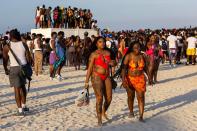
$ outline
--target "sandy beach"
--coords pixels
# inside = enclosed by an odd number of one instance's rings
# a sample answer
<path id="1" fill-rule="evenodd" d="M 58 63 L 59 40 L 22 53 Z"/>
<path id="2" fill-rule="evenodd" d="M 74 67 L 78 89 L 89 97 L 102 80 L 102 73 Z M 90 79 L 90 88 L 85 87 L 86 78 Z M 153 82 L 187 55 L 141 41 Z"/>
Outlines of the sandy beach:
<path id="1" fill-rule="evenodd" d="M 161 65 L 158 76 L 159 84 L 147 87 L 145 113 L 145 123 L 141 123 L 137 121 L 138 111 L 137 102 L 135 99 L 135 110 L 136 118 L 132 119 L 128 118 L 128 111 L 126 90 L 117 88 L 113 95 L 113 101 L 108 111 L 108 115 L 111 120 L 109 121 L 104 120 L 104 126 L 101 128 L 96 128 L 97 122 L 95 111 L 95 97 L 92 88 L 90 90 L 91 96 L 90 105 L 86 107 L 77 108 L 74 102 L 84 84 L 86 71 L 75 71 L 74 68 L 70 68 L 64 67 L 62 76 L 65 78 L 60 83 L 56 80 L 50 81 L 48 74 L 48 67 L 45 67 L 45 71 L 44 74 L 38 77 L 34 76 L 31 86 L 31 90 L 27 99 L 27 104 L 30 109 L 30 113 L 25 117 L 20 117 L 14 116 L 16 110 L 16 106 L 14 97 L 13 88 L 9 88 L 9 82 L 8 77 L 4 75 L 3 67 L 1 64 L 0 69 L 0 129 L 7 131 L 43 131 L 47 130 L 52 131 L 62 130 L 69 131 L 101 131 L 157 131 L 197 131 L 197 66 L 179 66 L 176 68 L 171 68 L 167 65 Z"/>

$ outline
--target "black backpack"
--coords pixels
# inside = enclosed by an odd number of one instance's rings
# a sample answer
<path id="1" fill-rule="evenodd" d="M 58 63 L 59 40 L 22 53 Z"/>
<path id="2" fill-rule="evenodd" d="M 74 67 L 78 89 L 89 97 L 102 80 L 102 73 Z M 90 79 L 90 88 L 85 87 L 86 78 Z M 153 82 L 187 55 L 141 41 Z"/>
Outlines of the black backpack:
<path id="1" fill-rule="evenodd" d="M 110 47 L 112 58 L 115 59 L 118 52 L 118 49 L 114 41 L 111 41 L 111 49 Z"/>
<path id="2" fill-rule="evenodd" d="M 167 42 L 166 41 L 162 41 L 162 48 L 163 50 L 167 50 L 168 49 Z"/>

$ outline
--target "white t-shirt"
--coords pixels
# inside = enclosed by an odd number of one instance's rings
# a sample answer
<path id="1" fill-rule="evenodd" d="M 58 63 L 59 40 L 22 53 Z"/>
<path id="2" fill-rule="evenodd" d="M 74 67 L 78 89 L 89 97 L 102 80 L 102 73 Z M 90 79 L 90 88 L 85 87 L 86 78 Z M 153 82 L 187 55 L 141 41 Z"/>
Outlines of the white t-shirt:
<path id="1" fill-rule="evenodd" d="M 188 42 L 188 49 L 191 49 L 196 48 L 197 40 L 195 37 L 189 37 L 189 39 L 188 37 L 186 41 Z"/>
<path id="2" fill-rule="evenodd" d="M 169 48 L 175 48 L 176 50 L 176 44 L 177 40 L 178 40 L 176 36 L 172 35 L 170 35 L 167 39 L 167 40 L 169 43 Z"/>
<path id="3" fill-rule="evenodd" d="M 106 41 L 106 47 L 110 49 L 111 47 L 111 41 Z"/>
<path id="4" fill-rule="evenodd" d="M 10 47 L 13 51 L 15 55 L 16 55 L 19 60 L 21 65 L 26 65 L 27 63 L 26 57 L 25 54 L 26 51 L 23 45 L 22 41 L 18 41 L 20 42 L 12 42 L 10 43 Z M 16 60 L 14 56 L 12 54 L 10 50 L 8 53 L 10 61 L 10 67 L 19 66 L 19 65 Z"/>

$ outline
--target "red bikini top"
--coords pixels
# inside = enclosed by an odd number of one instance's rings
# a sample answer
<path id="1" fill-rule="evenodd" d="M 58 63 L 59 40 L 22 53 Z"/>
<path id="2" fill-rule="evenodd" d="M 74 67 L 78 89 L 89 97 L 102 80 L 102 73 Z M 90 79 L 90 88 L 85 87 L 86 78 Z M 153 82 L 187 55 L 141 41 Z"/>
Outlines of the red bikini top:
<path id="1" fill-rule="evenodd" d="M 109 63 L 111 59 L 109 55 L 107 56 L 105 56 L 99 52 L 96 52 L 100 55 L 98 57 L 94 62 L 94 64 L 102 67 L 105 69 L 108 69 L 109 65 Z"/>

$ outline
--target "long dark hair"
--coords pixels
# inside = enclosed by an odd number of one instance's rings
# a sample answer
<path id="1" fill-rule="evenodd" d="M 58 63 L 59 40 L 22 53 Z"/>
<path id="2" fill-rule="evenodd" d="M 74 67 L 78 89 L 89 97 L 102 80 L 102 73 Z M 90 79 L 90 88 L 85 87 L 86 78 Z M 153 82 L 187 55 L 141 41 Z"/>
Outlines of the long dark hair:
<path id="1" fill-rule="evenodd" d="M 120 78 L 120 77 L 124 64 L 125 57 L 130 53 L 133 52 L 133 47 L 136 43 L 140 43 L 137 41 L 133 41 L 129 43 L 129 47 L 128 50 L 124 56 L 123 56 L 120 67 L 119 68 L 116 72 L 113 77 L 116 78 L 116 77 L 119 78 Z"/>
<path id="2" fill-rule="evenodd" d="M 106 42 L 105 38 L 101 36 L 97 36 L 99 37 L 96 37 L 92 44 L 90 45 L 89 50 L 87 56 L 87 58 L 85 59 L 89 60 L 91 54 L 97 50 L 98 49 L 97 46 L 97 41 L 98 43 L 99 39 L 103 39 L 104 41 L 105 42 Z M 107 50 L 108 50 L 106 47 L 106 45 L 104 49 Z"/>
<path id="3" fill-rule="evenodd" d="M 101 36 L 98 37 L 97 36 L 89 48 L 89 52 L 90 54 L 97 50 L 98 49 L 97 46 L 97 41 L 98 43 L 99 39 L 103 39 L 104 41 L 105 42 L 106 42 L 105 38 Z M 106 45 L 104 49 L 106 50 L 106 48 L 107 50 Z"/>

